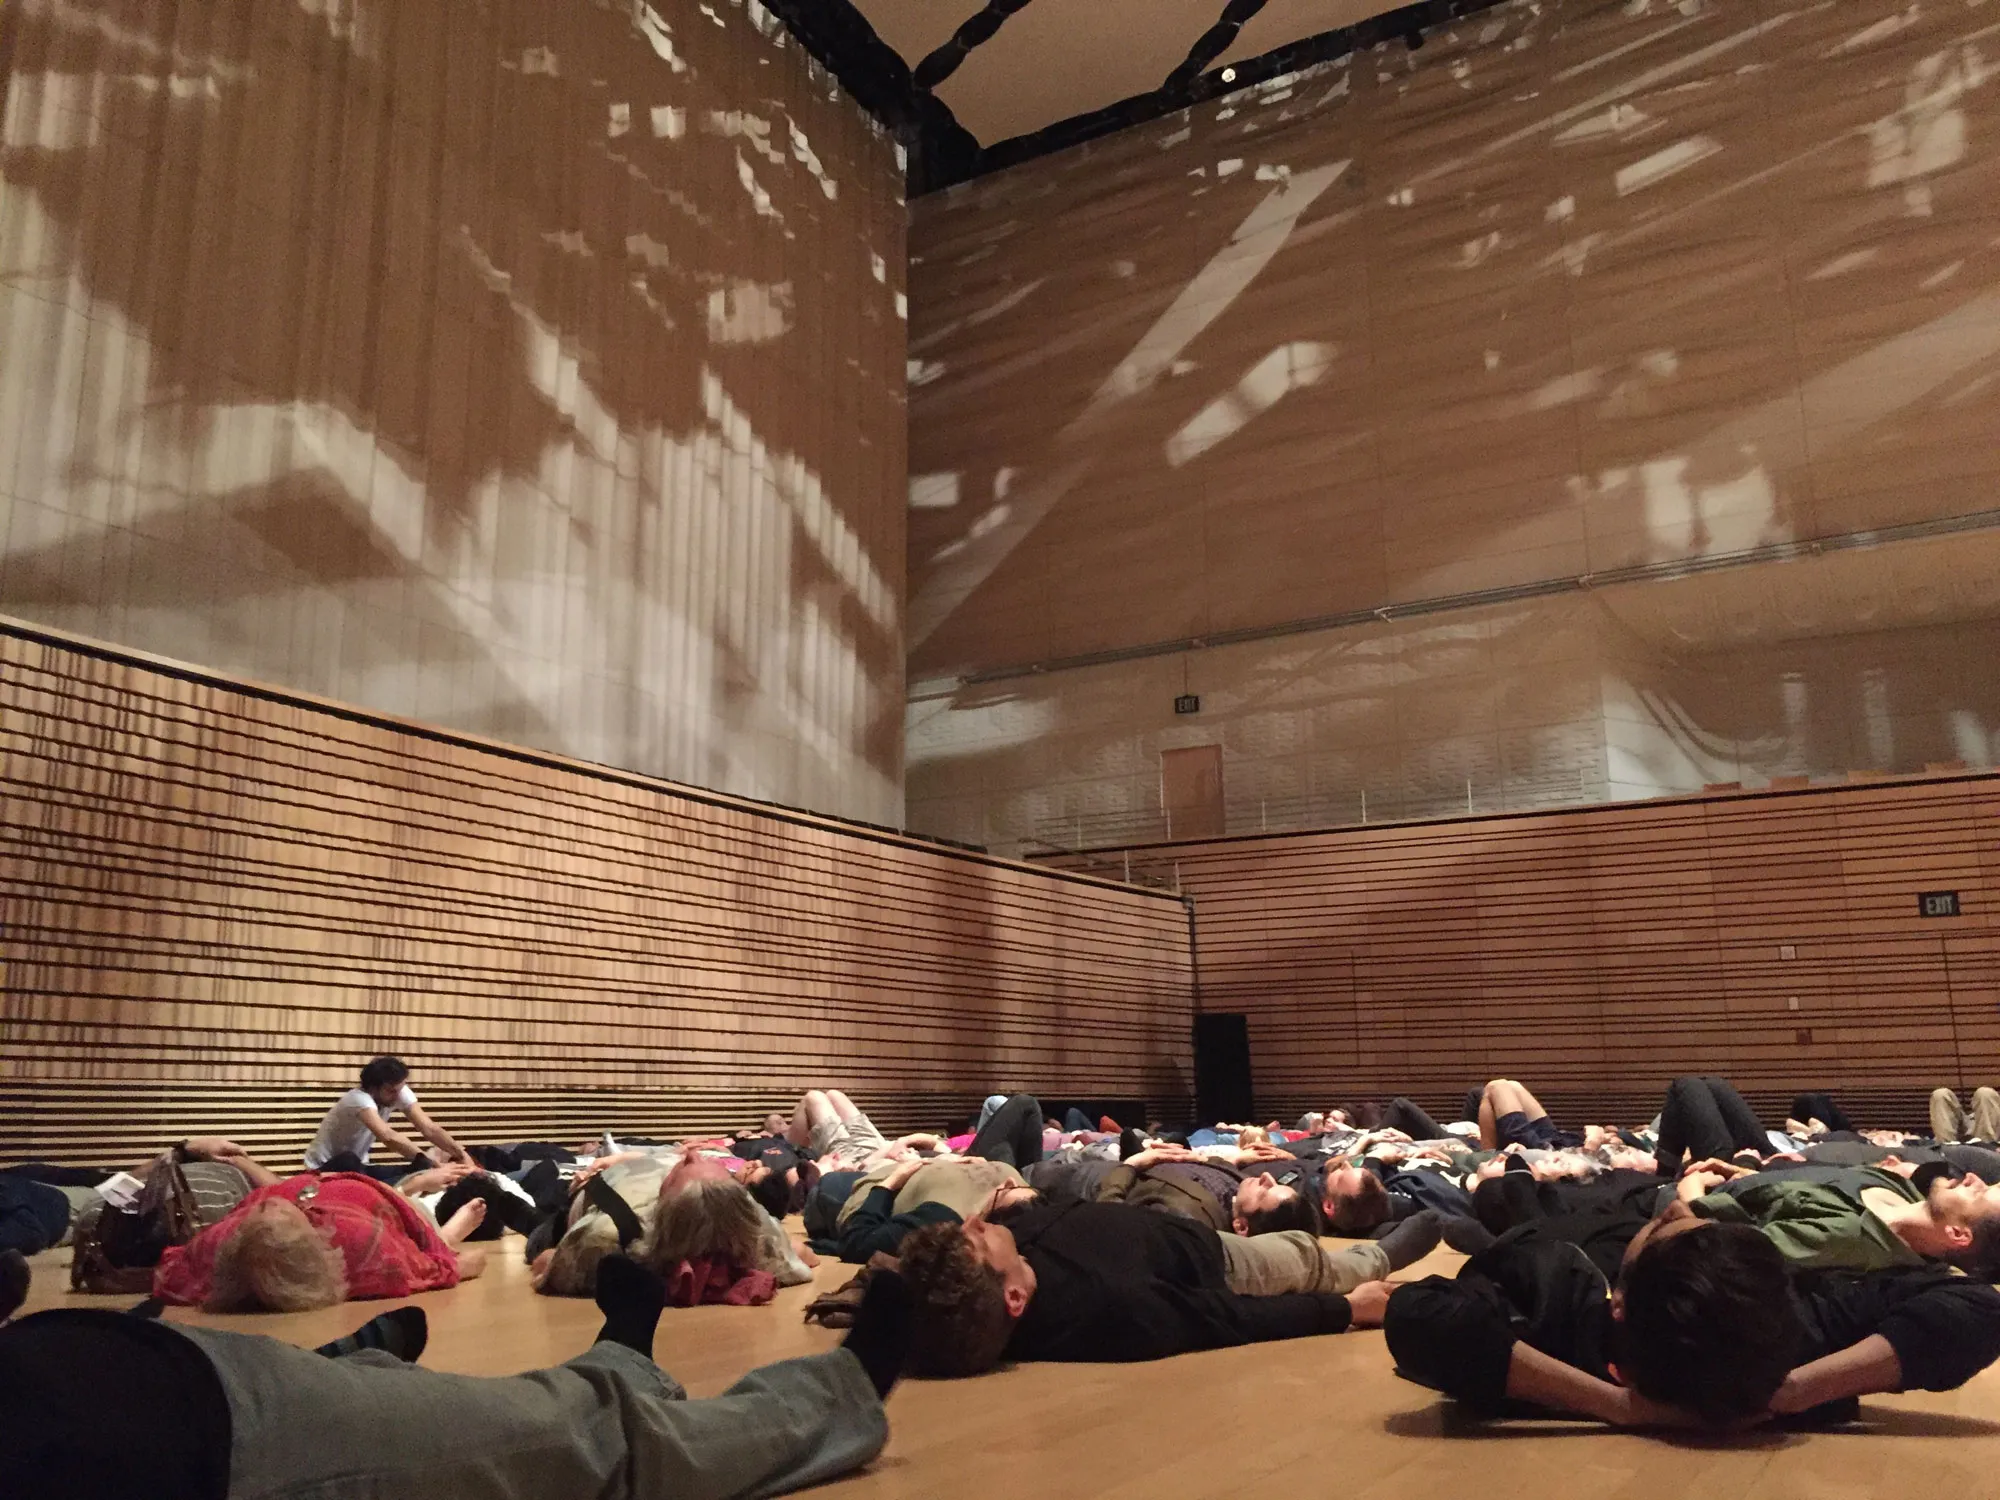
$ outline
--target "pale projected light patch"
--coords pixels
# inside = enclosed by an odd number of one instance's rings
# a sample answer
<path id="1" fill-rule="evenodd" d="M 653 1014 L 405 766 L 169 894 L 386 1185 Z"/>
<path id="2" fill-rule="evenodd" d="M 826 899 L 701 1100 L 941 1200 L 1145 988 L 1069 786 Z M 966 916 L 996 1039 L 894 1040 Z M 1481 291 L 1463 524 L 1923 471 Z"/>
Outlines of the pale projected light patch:
<path id="1" fill-rule="evenodd" d="M 1881 251 L 1876 247 L 1870 247 L 1836 257 L 1811 271 L 1807 279 L 1813 281 L 1831 280 L 1860 269 L 1879 259 Z"/>
<path id="2" fill-rule="evenodd" d="M 1619 170 L 1614 179 L 1616 190 L 1620 197 L 1649 188 L 1723 151 L 1721 143 L 1703 135 L 1683 140 L 1663 150 Z"/>
<path id="3" fill-rule="evenodd" d="M 793 301 L 793 289 L 790 281 L 771 285 L 752 282 L 739 282 L 732 286 L 711 291 L 706 304 L 708 331 L 711 342 L 723 345 L 735 345 L 765 343 L 779 339 L 789 330 Z"/>
<path id="4" fill-rule="evenodd" d="M 511 280 L 465 235 L 460 243 L 487 286 L 509 297 L 522 334 L 528 385 L 568 420 L 535 461 L 473 479 L 457 507 L 466 523 L 439 534 L 426 524 L 434 507 L 428 482 L 336 402 L 243 402 L 198 407 L 152 398 L 152 343 L 119 309 L 78 288 L 75 309 L 17 296 L 40 320 L 38 337 L 0 347 L 0 394 L 21 389 L 25 355 L 68 321 L 88 327 L 96 354 L 125 378 L 86 410 L 77 408 L 80 381 L 57 382 L 65 408 L 48 412 L 52 443 L 38 491 L 61 528 L 37 546 L 92 545 L 114 487 L 129 497 L 128 525 L 150 546 L 156 518 L 303 477 L 315 503 L 349 515 L 396 567 L 342 584 L 333 616 L 355 640 L 427 617 L 476 647 L 491 676 L 473 678 L 453 659 L 357 658 L 340 695 L 367 707 L 486 733 L 529 712 L 540 749 L 626 765 L 751 796 L 784 796 L 803 767 L 870 817 L 894 817 L 899 785 L 868 764 L 867 738 L 879 695 L 838 611 L 794 599 L 800 548 L 811 551 L 876 626 L 893 633 L 900 604 L 812 471 L 797 455 L 768 448 L 711 371 L 702 375 L 702 418 L 687 433 L 618 421 L 601 402 L 560 336 L 511 294 Z M 264 627 L 266 596 L 252 594 L 208 606 L 134 604 L 129 617 L 140 641 L 185 641 L 191 617 L 243 635 Z M 135 454 L 184 454 L 185 484 L 144 483 L 132 468 Z M 607 672 L 617 662 L 630 673 L 579 699 L 582 674 Z M 501 532 L 541 539 L 499 563 Z M 42 214 L 34 193 L 13 187 L 6 197 Z M 246 529 L 230 544 L 251 551 L 268 545 Z"/>
<path id="5" fill-rule="evenodd" d="M 1165 376 L 1193 340 L 1227 311 L 1291 239 L 1301 217 L 1352 164 L 1348 159 L 1293 176 L 1266 195 L 1242 221 L 1228 243 L 1210 259 L 1106 378 L 1084 410 L 1059 431 L 1053 445 L 1059 457 L 1051 473 L 1021 492 L 1006 521 L 952 558 L 949 566 L 933 570 L 910 602 L 906 639 L 911 650 L 928 638 L 972 591 L 979 586 L 1088 471 L 1094 459 L 1088 444 L 1119 406 L 1150 389 Z M 899 311 L 906 309 L 906 300 L 898 294 Z"/>
<path id="6" fill-rule="evenodd" d="M 634 17 L 637 28 L 659 58 L 668 64 L 676 74 L 687 72 L 688 65 L 677 53 L 672 38 L 671 28 L 655 9 L 642 1 L 635 8 Z"/>
<path id="7" fill-rule="evenodd" d="M 909 482 L 909 504 L 911 509 L 926 510 L 949 509 L 959 504 L 961 483 L 960 476 L 956 471 L 912 476 Z"/>
<path id="8" fill-rule="evenodd" d="M 1876 123 L 1870 130 L 1871 159 L 1866 180 L 1870 188 L 1904 184 L 1906 213 L 1926 217 L 1931 211 L 1931 190 L 1925 178 L 1960 163 L 1968 146 L 1968 124 L 1959 102 L 1967 91 L 1985 85 L 1994 75 L 1977 47 L 1969 45 L 1932 54 L 1913 64 L 1907 81 L 1905 109 Z"/>
<path id="9" fill-rule="evenodd" d="M 1329 370 L 1338 352 L 1335 345 L 1313 342 L 1295 342 L 1277 347 L 1244 376 L 1236 388 L 1207 405 L 1165 443 L 1165 455 L 1170 466 L 1180 467 L 1234 435 L 1258 415 L 1270 409 L 1291 392 L 1318 383 Z"/>

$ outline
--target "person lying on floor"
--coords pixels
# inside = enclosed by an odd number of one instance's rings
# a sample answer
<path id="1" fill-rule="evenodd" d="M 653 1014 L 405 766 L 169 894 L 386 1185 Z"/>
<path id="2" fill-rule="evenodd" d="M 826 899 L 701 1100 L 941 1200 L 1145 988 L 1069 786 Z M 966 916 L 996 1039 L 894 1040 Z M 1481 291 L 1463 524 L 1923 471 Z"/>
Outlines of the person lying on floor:
<path id="1" fill-rule="evenodd" d="M 755 1369 L 720 1396 L 694 1401 L 652 1358 L 664 1293 L 659 1281 L 618 1257 L 603 1266 L 597 1299 L 606 1319 L 594 1346 L 561 1366 L 493 1379 L 446 1374 L 417 1367 L 428 1330 L 421 1307 L 399 1308 L 315 1352 L 263 1337 L 169 1324 L 118 1313 L 70 1310 L 39 1313 L 0 1329 L 0 1494 L 90 1500 L 264 1500 L 281 1496 L 422 1494 L 428 1500 L 518 1499 L 749 1500 L 822 1483 L 869 1463 L 887 1441 L 884 1406 L 908 1351 L 909 1319 L 905 1295 L 894 1276 L 875 1279 L 841 1348 Z"/>
<path id="2" fill-rule="evenodd" d="M 1123 1161 L 1099 1186 L 1098 1201 L 1129 1204 L 1188 1217 L 1218 1233 L 1244 1236 L 1299 1230 L 1317 1237 L 1323 1229 L 1316 1199 L 1297 1185 L 1280 1185 L 1269 1172 L 1203 1156 L 1190 1149 L 1156 1146 Z"/>
<path id="3" fill-rule="evenodd" d="M 483 1250 L 461 1248 L 485 1215 L 484 1203 L 474 1202 L 441 1227 L 387 1184 L 357 1174 L 304 1174 L 252 1191 L 224 1219 L 164 1252 L 154 1277 L 153 1297 L 169 1305 L 200 1306 L 211 1312 L 306 1311 L 352 1300 L 399 1297 L 450 1287 L 483 1271 Z"/>
<path id="4" fill-rule="evenodd" d="M 1851 1418 L 1856 1397 L 1880 1392 L 1954 1389 L 2000 1358 L 2000 1291 L 1937 1267 L 1852 1274 L 1836 1272 L 1794 1273 L 1769 1238 L 1745 1225 L 1716 1223 L 1675 1200 L 1657 1216 L 1632 1224 L 1607 1211 L 1529 1224 L 1472 1256 L 1455 1279 L 1435 1277 L 1393 1289 L 1384 1311 L 1385 1338 L 1400 1375 L 1459 1400 L 1482 1417 L 1563 1412 L 1623 1426 L 1735 1426 L 1774 1415 L 1828 1421 Z"/>
<path id="5" fill-rule="evenodd" d="M 1974 1089 L 1970 1111 L 1964 1106 L 1955 1090 L 1941 1087 L 1932 1092 L 1929 1107 L 1932 1137 L 1939 1144 L 1983 1142 L 1989 1144 L 2000 1143 L 2000 1091 L 1987 1086 Z"/>
<path id="6" fill-rule="evenodd" d="M 768 1300 L 775 1287 L 801 1284 L 813 1278 L 809 1252 L 797 1249 L 784 1229 L 719 1160 L 697 1153 L 663 1156 L 636 1152 L 602 1159 L 575 1177 L 567 1220 L 551 1226 L 562 1231 L 550 1248 L 530 1238 L 531 1280 L 538 1290 L 550 1295 L 587 1296 L 593 1291 L 598 1263 L 623 1249 L 643 1258 L 657 1273 L 674 1278 L 676 1296 L 690 1296 L 689 1275 L 699 1279 L 692 1300 Z"/>
<path id="7" fill-rule="evenodd" d="M 498 1239 L 508 1228 L 525 1236 L 532 1235 L 543 1221 L 565 1209 L 569 1200 L 555 1163 L 542 1161 L 525 1170 L 520 1178 L 487 1171 L 468 1161 L 410 1172 L 394 1182 L 395 1190 L 421 1207 L 438 1224 L 448 1223 L 466 1203 L 477 1200 L 486 1204 L 484 1220 L 467 1238 L 472 1241 Z"/>
<path id="8" fill-rule="evenodd" d="M 1529 1148 L 1584 1147 L 1585 1133 L 1558 1129 L 1543 1106 L 1525 1086 L 1512 1079 L 1494 1079 L 1483 1086 L 1478 1107 L 1479 1144 L 1486 1150 L 1496 1150 L 1512 1144 Z"/>
<path id="9" fill-rule="evenodd" d="M 1421 1257 L 1437 1244 L 1436 1219 L 1412 1220 L 1382 1240 L 1330 1254 L 1310 1235 L 1295 1231 L 1250 1238 L 1219 1234 L 1190 1219 L 1116 1203 L 1030 1204 L 1024 1207 L 1002 1206 L 959 1224 L 931 1224 L 904 1239 L 898 1261 L 915 1307 L 914 1371 L 935 1376 L 974 1376 L 1006 1360 L 1109 1362 L 1148 1360 L 1198 1350 L 1343 1331 L 1350 1326 L 1374 1326 L 1386 1284 L 1379 1279 Z M 1346 1295 L 1371 1281 L 1376 1288 L 1366 1297 Z"/>
<path id="10" fill-rule="evenodd" d="M 1891 1158 L 1878 1166 L 1841 1166 L 1816 1163 L 1778 1163 L 1758 1172 L 1720 1160 L 1696 1164 L 1681 1178 L 1675 1194 L 1697 1216 L 1720 1223 L 1747 1224 L 1761 1231 L 1796 1268 L 1868 1270 L 1941 1261 L 1989 1282 L 2000 1278 L 2000 1186 L 1989 1186 L 1976 1175 L 1954 1176 L 1948 1167 L 1926 1176 L 1927 1189 L 1911 1180 L 1917 1168 Z"/>
<path id="11" fill-rule="evenodd" d="M 1428 1170 L 1418 1165 L 1365 1160 L 1361 1164 L 1330 1165 L 1324 1174 L 1321 1205 L 1329 1233 L 1345 1236 L 1365 1235 L 1384 1225 L 1430 1209 L 1448 1218 L 1469 1218 L 1473 1215 L 1472 1195 L 1442 1170 Z"/>
<path id="12" fill-rule="evenodd" d="M 889 1141 L 844 1093 L 837 1090 L 812 1090 L 801 1096 L 786 1132 L 790 1144 L 809 1151 L 824 1171 L 863 1170 L 885 1158 L 898 1158 L 912 1150 L 942 1151 L 944 1144 L 942 1136 L 920 1132 Z"/>

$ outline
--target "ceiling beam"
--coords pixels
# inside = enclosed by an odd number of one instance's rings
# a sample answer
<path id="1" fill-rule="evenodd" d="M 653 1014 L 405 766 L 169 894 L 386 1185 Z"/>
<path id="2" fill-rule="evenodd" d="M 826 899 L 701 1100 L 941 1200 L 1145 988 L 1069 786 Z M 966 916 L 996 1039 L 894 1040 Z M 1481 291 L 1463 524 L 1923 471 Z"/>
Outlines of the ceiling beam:
<path id="1" fill-rule="evenodd" d="M 913 79 L 918 89 L 933 90 L 956 70 L 970 51 L 991 38 L 1008 18 L 1028 4 L 1030 0 L 990 0 L 983 8 L 965 21 L 948 40 L 923 59 L 914 70 Z"/>
<path id="2" fill-rule="evenodd" d="M 1184 61 L 1178 65 L 1163 83 L 1161 92 L 1172 96 L 1184 92 L 1204 73 L 1212 62 L 1226 51 L 1244 24 L 1264 8 L 1268 0 L 1229 0 L 1220 17 L 1196 42 Z"/>

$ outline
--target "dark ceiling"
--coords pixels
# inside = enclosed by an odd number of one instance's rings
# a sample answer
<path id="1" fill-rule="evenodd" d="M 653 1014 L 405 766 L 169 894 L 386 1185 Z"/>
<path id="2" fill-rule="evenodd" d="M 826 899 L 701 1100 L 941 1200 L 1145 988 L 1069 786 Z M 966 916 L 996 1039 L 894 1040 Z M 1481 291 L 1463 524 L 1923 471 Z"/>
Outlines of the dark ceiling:
<path id="1" fill-rule="evenodd" d="M 909 148 L 911 195 L 928 192 L 1144 121 L 1350 51 L 1400 39 L 1420 46 L 1425 28 L 1488 8 L 1498 0 L 1427 0 L 1396 6 L 1389 0 L 985 0 L 764 0 L 853 96 Z"/>

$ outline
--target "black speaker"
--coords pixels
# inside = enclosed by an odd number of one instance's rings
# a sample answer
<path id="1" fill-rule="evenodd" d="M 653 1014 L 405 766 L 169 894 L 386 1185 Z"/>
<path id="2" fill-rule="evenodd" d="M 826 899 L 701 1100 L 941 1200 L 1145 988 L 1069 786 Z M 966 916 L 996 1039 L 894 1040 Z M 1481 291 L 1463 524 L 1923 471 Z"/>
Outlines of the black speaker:
<path id="1" fill-rule="evenodd" d="M 1216 1122 L 1253 1123 L 1254 1104 L 1247 1020 L 1242 1013 L 1202 1013 L 1195 1016 L 1194 1039 L 1197 1125 L 1208 1125 Z"/>

